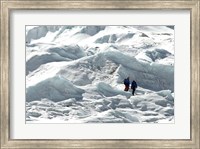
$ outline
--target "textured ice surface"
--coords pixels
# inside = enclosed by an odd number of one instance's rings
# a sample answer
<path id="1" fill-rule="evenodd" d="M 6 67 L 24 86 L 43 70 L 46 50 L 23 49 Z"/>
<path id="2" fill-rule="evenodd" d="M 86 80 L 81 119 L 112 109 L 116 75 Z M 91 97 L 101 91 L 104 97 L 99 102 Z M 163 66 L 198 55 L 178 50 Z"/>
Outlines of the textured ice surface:
<path id="1" fill-rule="evenodd" d="M 174 30 L 166 26 L 27 26 L 26 35 L 26 119 L 28 123 L 174 123 Z M 124 91 L 123 79 L 129 76 L 131 81 L 135 79 L 138 85 L 134 97 L 130 88 L 128 92 Z"/>

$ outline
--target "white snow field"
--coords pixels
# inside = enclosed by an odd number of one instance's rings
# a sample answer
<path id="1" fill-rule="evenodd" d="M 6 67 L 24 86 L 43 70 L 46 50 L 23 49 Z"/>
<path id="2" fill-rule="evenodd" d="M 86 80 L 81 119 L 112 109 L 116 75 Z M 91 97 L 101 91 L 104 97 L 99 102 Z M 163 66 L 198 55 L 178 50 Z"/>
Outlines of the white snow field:
<path id="1" fill-rule="evenodd" d="M 174 31 L 173 26 L 26 26 L 26 122 L 29 123 L 174 123 Z M 138 86 L 133 97 L 131 88 L 128 92 L 124 92 L 124 87 L 123 80 L 129 76 L 131 81 L 135 80 Z"/>

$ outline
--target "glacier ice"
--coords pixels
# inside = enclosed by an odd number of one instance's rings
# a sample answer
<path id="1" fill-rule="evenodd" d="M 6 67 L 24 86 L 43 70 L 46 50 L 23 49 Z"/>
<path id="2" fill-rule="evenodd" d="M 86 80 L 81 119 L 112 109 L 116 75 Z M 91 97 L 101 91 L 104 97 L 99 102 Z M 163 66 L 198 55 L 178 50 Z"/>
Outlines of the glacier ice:
<path id="1" fill-rule="evenodd" d="M 27 26 L 26 35 L 26 121 L 29 123 L 52 123 L 56 122 L 65 123 L 174 123 L 174 28 L 166 26 L 61 26 Z M 136 80 L 138 87 L 136 90 L 136 95 L 132 96 L 130 88 L 126 93 L 124 90 L 123 79 L 129 76 L 131 81 Z"/>

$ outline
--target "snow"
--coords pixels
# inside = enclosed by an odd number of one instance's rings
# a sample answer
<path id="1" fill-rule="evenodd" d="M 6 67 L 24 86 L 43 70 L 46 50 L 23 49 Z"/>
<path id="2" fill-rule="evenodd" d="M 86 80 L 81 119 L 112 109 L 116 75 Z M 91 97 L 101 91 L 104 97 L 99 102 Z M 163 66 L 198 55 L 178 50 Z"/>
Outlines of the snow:
<path id="1" fill-rule="evenodd" d="M 130 98 L 131 94 L 129 93 L 127 93 L 121 90 L 114 89 L 109 85 L 103 82 L 101 82 L 97 85 L 97 89 L 100 94 L 103 94 L 103 96 L 108 97 L 110 97 L 118 95 L 123 95 L 129 98 Z"/>
<path id="2" fill-rule="evenodd" d="M 50 34 L 49 36 L 53 35 L 51 34 L 57 31 L 60 27 L 58 26 L 36 26 L 32 28 L 28 27 L 26 33 L 26 43 L 28 43 L 32 42 L 32 40 L 38 39 L 44 37 L 48 34 Z"/>
<path id="3" fill-rule="evenodd" d="M 166 26 L 26 26 L 26 122 L 30 123 L 174 123 L 174 32 L 173 28 Z M 129 76 L 131 81 L 134 80 L 139 84 L 133 97 L 131 88 L 127 93 L 124 90 L 123 80 Z"/>
<path id="4" fill-rule="evenodd" d="M 64 79 L 61 77 L 55 76 L 57 77 L 49 78 L 40 82 L 33 86 L 28 87 L 26 93 L 26 101 L 33 101 L 43 99 L 43 98 L 47 98 L 53 101 L 60 101 L 71 98 L 76 98 L 74 99 L 80 100 L 82 99 L 82 95 L 84 92 L 83 90 L 76 87 L 70 82 L 68 80 Z"/>

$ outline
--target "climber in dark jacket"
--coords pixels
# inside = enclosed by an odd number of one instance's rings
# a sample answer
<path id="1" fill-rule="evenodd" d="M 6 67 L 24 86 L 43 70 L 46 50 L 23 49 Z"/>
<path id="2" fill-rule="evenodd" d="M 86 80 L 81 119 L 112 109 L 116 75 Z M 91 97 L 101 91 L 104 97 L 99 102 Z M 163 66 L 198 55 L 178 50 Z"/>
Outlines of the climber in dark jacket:
<path id="1" fill-rule="evenodd" d="M 132 92 L 132 94 L 133 96 L 137 87 L 137 82 L 136 84 L 135 80 L 133 80 L 131 86 Z"/>
<path id="2" fill-rule="evenodd" d="M 129 77 L 125 79 L 124 78 L 124 83 L 125 87 L 124 91 L 128 91 L 129 90 L 130 80 L 129 82 Z"/>

